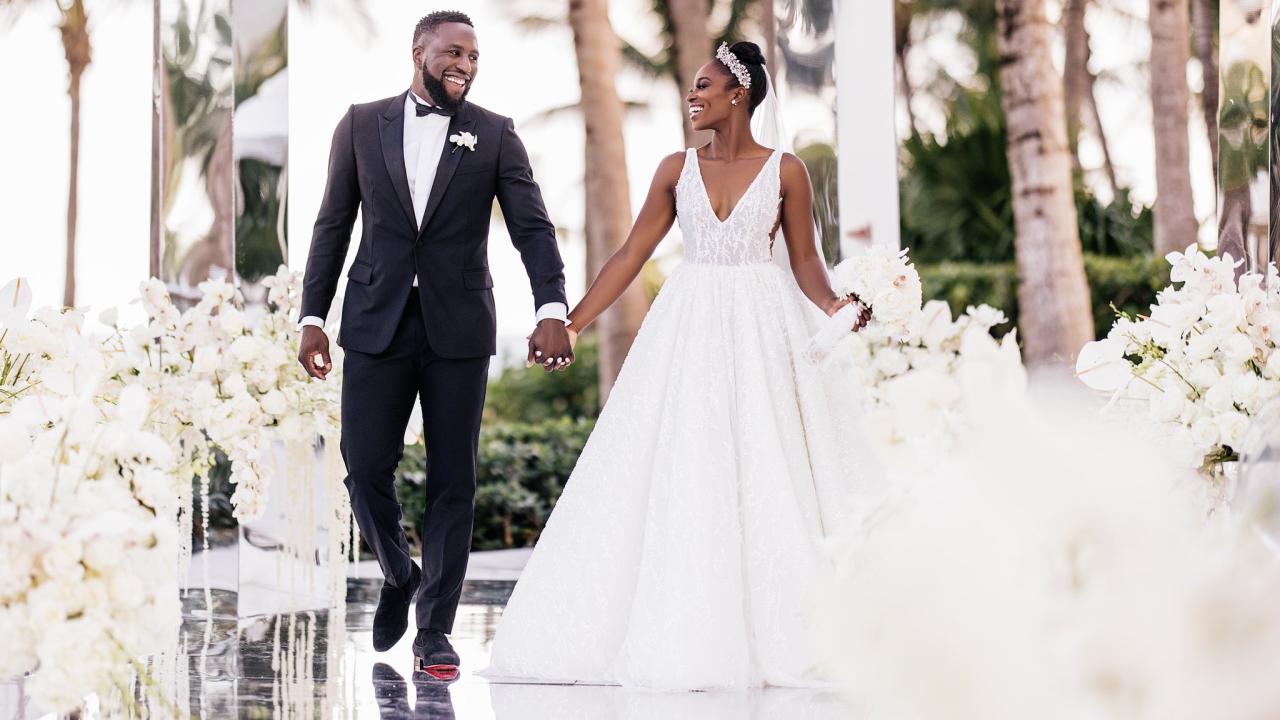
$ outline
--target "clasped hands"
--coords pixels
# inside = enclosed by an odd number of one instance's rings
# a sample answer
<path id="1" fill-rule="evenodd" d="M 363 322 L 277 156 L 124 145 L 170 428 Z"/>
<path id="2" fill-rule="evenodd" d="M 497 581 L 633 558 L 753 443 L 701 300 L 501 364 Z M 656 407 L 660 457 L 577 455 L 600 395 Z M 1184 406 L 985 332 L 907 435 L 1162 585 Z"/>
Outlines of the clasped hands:
<path id="1" fill-rule="evenodd" d="M 544 319 L 538 323 L 533 332 L 528 337 L 528 354 L 526 360 L 526 368 L 538 363 L 547 372 L 565 370 L 573 363 L 577 334 L 574 330 L 567 328 L 562 321 L 555 319 Z"/>

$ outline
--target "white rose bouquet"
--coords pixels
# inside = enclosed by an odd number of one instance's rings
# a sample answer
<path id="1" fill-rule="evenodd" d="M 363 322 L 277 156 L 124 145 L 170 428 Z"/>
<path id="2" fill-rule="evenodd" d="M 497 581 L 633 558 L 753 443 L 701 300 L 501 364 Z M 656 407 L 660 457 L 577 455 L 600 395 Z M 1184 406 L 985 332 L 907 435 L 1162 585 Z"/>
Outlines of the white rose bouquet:
<path id="1" fill-rule="evenodd" d="M 1280 394 L 1280 352 L 1275 351 L 1280 337 L 1280 279 L 1273 264 L 1267 283 L 1261 274 L 1247 273 L 1235 279 L 1236 262 L 1228 255 L 1210 258 L 1193 245 L 1182 253 L 1169 253 L 1172 284 L 1159 293 L 1149 315 L 1134 317 L 1121 312 L 1106 338 L 1086 345 L 1078 355 L 1076 373 L 1087 386 L 1111 394 L 1113 400 L 1135 400 L 1154 424 L 1167 429 L 1171 447 L 1184 453 L 1183 462 L 1208 472 L 1220 463 L 1238 459 L 1238 448 L 1251 419 L 1268 400 Z"/>
<path id="2" fill-rule="evenodd" d="M 848 337 L 863 306 L 870 310 L 870 322 L 862 332 L 875 337 L 901 337 L 907 333 L 909 324 L 921 312 L 922 290 L 919 276 L 907 257 L 907 250 L 895 250 L 875 245 L 864 254 L 844 260 L 832 270 L 832 284 L 838 295 L 853 296 L 856 300 L 831 316 L 811 341 L 808 352 L 811 361 L 820 362 L 843 340 Z"/>

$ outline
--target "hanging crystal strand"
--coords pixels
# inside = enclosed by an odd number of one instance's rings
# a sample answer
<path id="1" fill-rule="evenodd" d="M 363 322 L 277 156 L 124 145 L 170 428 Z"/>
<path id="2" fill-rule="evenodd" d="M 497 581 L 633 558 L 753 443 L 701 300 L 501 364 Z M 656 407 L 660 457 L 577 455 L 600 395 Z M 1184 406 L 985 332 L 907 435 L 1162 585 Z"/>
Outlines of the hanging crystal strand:
<path id="1" fill-rule="evenodd" d="M 316 713 L 314 685 L 314 662 L 316 635 L 317 617 L 314 611 L 307 611 L 307 623 L 305 627 L 306 640 L 303 646 L 304 654 L 302 659 L 303 675 L 305 679 L 304 707 L 301 717 L 308 718 L 315 717 Z"/>
<path id="2" fill-rule="evenodd" d="M 281 682 L 281 672 L 282 666 L 280 634 L 282 621 L 282 617 L 277 615 L 272 622 L 274 626 L 271 657 L 272 679 L 272 718 L 281 718 L 281 697 L 282 693 Z"/>

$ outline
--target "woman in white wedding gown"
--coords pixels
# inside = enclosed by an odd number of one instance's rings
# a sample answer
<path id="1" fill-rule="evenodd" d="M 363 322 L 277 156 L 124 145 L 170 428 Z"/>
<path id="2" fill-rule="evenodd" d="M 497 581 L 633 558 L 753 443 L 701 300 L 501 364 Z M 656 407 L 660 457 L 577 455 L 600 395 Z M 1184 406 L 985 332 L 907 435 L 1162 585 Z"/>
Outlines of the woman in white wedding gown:
<path id="1" fill-rule="evenodd" d="M 664 158 L 626 245 L 612 256 L 569 317 L 571 331 L 586 327 L 628 287 L 676 218 L 684 240 L 684 259 L 666 281 L 643 322 L 604 408 L 503 614 L 484 675 L 496 680 L 612 684 L 662 689 L 696 689 L 823 685 L 812 602 L 829 564 L 823 542 L 851 527 L 859 498 L 868 498 L 877 482 L 860 438 L 858 399 L 842 371 L 813 365 L 801 355 L 823 319 L 851 300 L 835 295 L 813 238 L 812 193 L 805 167 L 795 156 L 762 146 L 752 137 L 750 116 L 769 91 L 760 49 L 752 43 L 737 43 L 703 67 L 688 98 L 694 128 L 715 131 L 710 144 Z M 791 273 L 772 260 L 774 238 L 782 230 Z"/>

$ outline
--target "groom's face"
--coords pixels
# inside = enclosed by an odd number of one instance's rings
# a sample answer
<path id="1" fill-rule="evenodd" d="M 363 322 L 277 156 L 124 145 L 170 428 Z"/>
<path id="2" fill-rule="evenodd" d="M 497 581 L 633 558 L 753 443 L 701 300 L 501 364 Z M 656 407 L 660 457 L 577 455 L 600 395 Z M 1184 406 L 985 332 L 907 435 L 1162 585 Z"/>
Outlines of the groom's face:
<path id="1" fill-rule="evenodd" d="M 445 23 L 423 36 L 413 50 L 413 57 L 422 75 L 423 84 L 433 101 L 446 108 L 456 108 L 465 98 L 478 72 L 478 51 L 476 34 L 471 26 L 461 23 Z"/>

